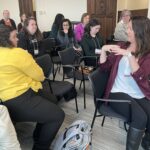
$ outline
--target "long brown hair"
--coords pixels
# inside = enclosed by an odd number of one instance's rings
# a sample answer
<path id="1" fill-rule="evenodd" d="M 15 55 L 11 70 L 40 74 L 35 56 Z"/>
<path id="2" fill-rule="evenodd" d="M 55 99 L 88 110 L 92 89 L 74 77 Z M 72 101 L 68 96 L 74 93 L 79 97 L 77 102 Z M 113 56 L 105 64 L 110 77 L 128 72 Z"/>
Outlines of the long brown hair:
<path id="1" fill-rule="evenodd" d="M 144 56 L 145 55 L 149 53 L 150 53 L 150 19 L 146 18 L 148 17 L 140 16 L 135 16 L 137 17 L 133 17 L 131 18 L 132 26 L 135 36 L 135 38 L 137 46 L 137 51 L 135 52 L 135 56 L 138 57 Z"/>
<path id="2" fill-rule="evenodd" d="M 37 23 L 34 17 L 30 17 L 26 19 L 24 23 L 23 30 L 28 38 L 30 35 L 30 34 L 27 29 L 28 26 L 30 21 L 33 20 Z M 42 38 L 43 38 L 41 33 L 37 25 L 37 30 L 34 35 L 35 37 L 38 41 L 42 40 Z"/>

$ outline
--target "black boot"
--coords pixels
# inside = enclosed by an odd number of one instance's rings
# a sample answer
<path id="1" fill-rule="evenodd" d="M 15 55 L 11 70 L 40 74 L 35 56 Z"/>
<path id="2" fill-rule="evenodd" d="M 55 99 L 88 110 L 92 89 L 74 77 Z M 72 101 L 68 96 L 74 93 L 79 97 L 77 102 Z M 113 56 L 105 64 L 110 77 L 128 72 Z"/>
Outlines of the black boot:
<path id="1" fill-rule="evenodd" d="M 127 135 L 126 150 L 138 150 L 140 144 L 144 131 L 145 130 L 141 130 L 131 127 L 130 126 L 127 134 Z"/>
<path id="2" fill-rule="evenodd" d="M 144 150 L 150 150 L 150 133 L 146 132 L 145 133 L 145 134 L 142 140 L 142 143 L 141 144 Z"/>

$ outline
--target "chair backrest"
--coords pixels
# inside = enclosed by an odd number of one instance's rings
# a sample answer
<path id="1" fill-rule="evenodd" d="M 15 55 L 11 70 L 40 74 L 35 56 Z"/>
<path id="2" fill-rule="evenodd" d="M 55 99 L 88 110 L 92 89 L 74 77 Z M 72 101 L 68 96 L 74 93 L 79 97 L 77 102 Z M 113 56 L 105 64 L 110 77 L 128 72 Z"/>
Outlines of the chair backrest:
<path id="1" fill-rule="evenodd" d="M 47 39 L 43 39 L 41 42 L 41 49 L 48 53 L 50 53 L 53 49 L 53 48 L 56 44 L 56 42 L 54 38 L 46 38 Z"/>
<path id="2" fill-rule="evenodd" d="M 52 71 L 52 62 L 50 56 L 47 54 L 44 55 L 37 58 L 36 59 L 37 64 L 42 68 L 45 76 L 46 77 L 48 78 L 50 74 Z"/>
<path id="3" fill-rule="evenodd" d="M 76 57 L 75 50 L 72 48 L 68 48 L 62 51 L 58 51 L 58 53 L 60 57 L 62 65 L 71 65 L 75 64 Z M 67 67 L 63 67 L 63 73 L 67 75 L 71 72 L 72 72 L 72 68 Z"/>
<path id="4" fill-rule="evenodd" d="M 90 58 L 88 57 L 87 59 L 85 58 L 84 60 L 84 64 L 87 66 L 93 66 L 95 69 L 97 67 L 98 57 L 95 56 L 94 58 L 94 56 Z M 86 55 L 83 43 L 81 41 L 80 45 L 81 44 L 83 56 L 87 56 L 89 55 Z"/>
<path id="5" fill-rule="evenodd" d="M 90 83 L 91 83 L 94 96 L 94 97 L 99 98 L 103 98 L 107 83 L 109 76 L 109 72 L 103 72 L 99 69 L 101 68 L 99 68 L 97 69 L 90 74 L 89 77 Z"/>
<path id="6" fill-rule="evenodd" d="M 68 48 L 62 51 L 59 51 L 58 53 L 60 57 L 62 64 L 63 65 L 70 65 L 74 64 L 76 57 L 75 50 L 72 48 Z"/>
<path id="7" fill-rule="evenodd" d="M 45 39 L 49 37 L 50 37 L 51 31 L 45 31 L 41 34 L 43 34 L 43 38 Z"/>

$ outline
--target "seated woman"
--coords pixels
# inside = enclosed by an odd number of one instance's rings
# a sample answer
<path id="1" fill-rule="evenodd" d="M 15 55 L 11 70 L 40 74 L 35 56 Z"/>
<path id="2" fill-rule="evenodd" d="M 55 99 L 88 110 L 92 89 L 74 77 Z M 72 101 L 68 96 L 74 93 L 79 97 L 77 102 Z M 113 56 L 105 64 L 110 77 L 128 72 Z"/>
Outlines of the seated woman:
<path id="1" fill-rule="evenodd" d="M 58 43 L 61 45 L 61 49 L 63 49 L 73 47 L 75 51 L 76 50 L 78 52 L 82 51 L 81 50 L 80 46 L 78 45 L 74 37 L 74 34 L 72 29 L 72 25 L 69 19 L 63 19 L 62 23 L 61 24 L 58 32 L 57 39 Z"/>
<path id="2" fill-rule="evenodd" d="M 24 13 L 20 15 L 21 22 L 18 24 L 17 28 L 18 32 L 22 31 L 24 24 L 24 22 L 26 19 L 27 18 L 25 13 Z"/>
<path id="3" fill-rule="evenodd" d="M 74 30 L 75 36 L 76 41 L 79 43 L 80 43 L 83 37 L 84 33 L 84 29 L 85 27 L 89 22 L 90 17 L 88 13 L 84 13 L 81 18 L 81 23 L 77 24 Z"/>
<path id="4" fill-rule="evenodd" d="M 122 11 L 121 14 L 120 20 L 117 24 L 115 28 L 114 37 L 115 39 L 113 40 L 118 41 L 126 41 L 124 42 L 128 41 L 127 28 L 127 26 L 130 20 L 131 16 L 131 11 L 126 9 Z"/>
<path id="5" fill-rule="evenodd" d="M 97 53 L 97 51 L 99 51 L 103 45 L 103 39 L 99 33 L 100 28 L 101 26 L 98 20 L 94 19 L 91 19 L 89 23 L 90 24 L 87 24 L 85 33 L 81 42 L 81 45 L 83 49 L 85 57 L 86 56 L 98 56 Z M 92 66 L 96 65 L 95 64 L 95 60 L 91 60 L 93 59 L 89 60 L 88 64 Z"/>
<path id="6" fill-rule="evenodd" d="M 59 28 L 61 23 L 64 18 L 64 15 L 59 13 L 59 15 L 58 13 L 55 17 L 55 20 L 54 21 L 51 29 L 51 33 L 50 37 L 56 39 L 57 39 L 57 36 Z"/>
<path id="7" fill-rule="evenodd" d="M 56 105 L 52 103 L 47 99 L 46 99 L 39 94 L 39 91 L 43 88 L 41 83 L 45 78 L 42 69 L 37 65 L 35 61 L 29 53 L 21 48 L 17 48 L 17 42 L 18 40 L 16 35 L 16 31 L 8 27 L 4 26 L 0 26 L 0 84 L 0 98 L 3 102 L 4 105 L 8 108 L 10 115 L 11 119 L 17 122 L 37 122 L 37 124 L 33 135 L 34 139 L 34 144 L 32 150 L 48 150 L 64 119 L 64 112 Z"/>
<path id="8" fill-rule="evenodd" d="M 43 38 L 42 35 L 37 26 L 36 20 L 32 17 L 29 18 L 25 20 L 23 29 L 20 33 L 19 31 L 18 37 L 19 41 L 18 42 L 18 47 L 23 48 L 23 49 L 28 51 L 33 57 L 37 57 L 42 55 L 46 52 L 42 49 L 41 44 L 42 46 L 41 42 Z"/>
<path id="9" fill-rule="evenodd" d="M 110 103 L 110 106 L 118 113 L 119 113 L 128 119 L 130 123 L 129 128 L 127 135 L 126 150 L 138 150 L 142 138 L 142 143 L 142 147 L 146 150 L 150 149 L 150 79 L 150 68 L 148 67 L 150 63 L 150 41 L 149 43 L 150 35 L 150 19 L 143 17 L 133 17 L 128 24 L 128 30 L 127 28 L 128 38 L 128 43 L 121 43 L 119 47 L 119 45 L 106 45 L 102 47 L 100 58 L 100 64 L 101 70 L 106 71 L 110 70 L 110 78 L 109 78 L 104 98 L 107 98 L 121 100 L 130 100 L 132 105 L 125 103 Z M 107 52 L 111 53 L 107 57 Z M 143 139 L 143 135 L 145 131 L 145 135 Z M 131 111 L 129 110 L 131 106 Z"/>

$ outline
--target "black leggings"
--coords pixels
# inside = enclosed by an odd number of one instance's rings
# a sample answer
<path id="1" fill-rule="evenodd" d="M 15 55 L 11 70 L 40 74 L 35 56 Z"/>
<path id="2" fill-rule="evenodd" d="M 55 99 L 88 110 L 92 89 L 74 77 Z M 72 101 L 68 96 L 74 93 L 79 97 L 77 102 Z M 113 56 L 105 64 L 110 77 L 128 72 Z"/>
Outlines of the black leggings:
<path id="1" fill-rule="evenodd" d="M 138 99 L 134 99 L 130 96 L 128 94 L 122 93 L 110 93 L 109 97 L 110 99 L 123 100 L 130 100 L 131 102 L 131 104 L 125 103 L 110 103 L 110 106 L 118 113 L 122 115 L 128 119 L 130 123 L 131 126 L 138 129 L 144 130 L 146 128 L 149 133 L 150 133 L 150 100 L 146 99 L 147 98 Z"/>
<path id="2" fill-rule="evenodd" d="M 30 89 L 22 95 L 12 99 L 5 102 L 4 101 L 4 105 L 6 105 L 9 111 L 10 115 L 12 119 L 13 120 L 17 122 L 37 122 L 37 124 L 34 133 L 34 143 L 33 150 L 48 150 L 51 143 L 58 131 L 64 119 L 64 113 L 58 106 L 44 98 L 40 96 L 36 93 Z"/>

